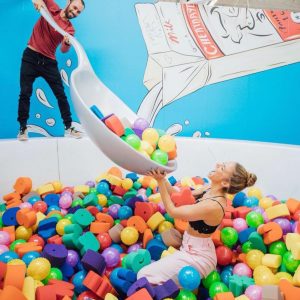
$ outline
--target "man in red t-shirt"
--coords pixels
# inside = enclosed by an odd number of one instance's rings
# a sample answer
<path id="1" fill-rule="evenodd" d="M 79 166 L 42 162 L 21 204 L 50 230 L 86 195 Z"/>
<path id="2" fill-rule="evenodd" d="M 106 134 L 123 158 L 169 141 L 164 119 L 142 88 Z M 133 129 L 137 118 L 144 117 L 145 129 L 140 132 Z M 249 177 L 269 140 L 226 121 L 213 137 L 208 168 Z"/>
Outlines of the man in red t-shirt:
<path id="1" fill-rule="evenodd" d="M 18 135 L 18 139 L 23 141 L 28 139 L 27 125 L 27 121 L 29 117 L 30 99 L 32 92 L 33 83 L 37 77 L 42 77 L 47 81 L 57 99 L 60 111 L 65 127 L 65 136 L 71 136 L 79 139 L 82 135 L 73 127 L 71 127 L 72 121 L 69 103 L 65 94 L 61 77 L 57 65 L 55 54 L 57 48 L 61 43 L 61 52 L 68 52 L 70 45 L 68 38 L 61 35 L 41 16 L 35 25 L 26 49 L 23 54 L 20 76 L 20 82 L 21 90 L 19 98 L 18 115 L 18 121 L 20 124 L 20 130 Z M 65 31 L 74 36 L 75 31 L 69 19 L 77 17 L 83 10 L 85 5 L 83 0 L 69 0 L 67 5 L 64 9 L 60 9 L 54 0 L 33 0 L 36 9 L 40 10 L 42 6 L 48 9 L 56 23 Z"/>

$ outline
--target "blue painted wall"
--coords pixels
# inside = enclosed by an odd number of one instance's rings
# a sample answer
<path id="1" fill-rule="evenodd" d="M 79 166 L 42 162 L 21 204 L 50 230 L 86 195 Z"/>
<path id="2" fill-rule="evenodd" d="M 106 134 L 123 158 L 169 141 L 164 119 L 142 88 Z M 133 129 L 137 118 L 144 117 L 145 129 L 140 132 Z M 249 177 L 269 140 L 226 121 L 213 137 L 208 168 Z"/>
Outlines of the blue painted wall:
<path id="1" fill-rule="evenodd" d="M 215 138 L 224 138 L 294 144 L 300 145 L 299 114 L 300 110 L 299 91 L 299 78 L 300 64 L 296 63 L 283 67 L 206 86 L 187 96 L 164 107 L 159 113 L 154 124 L 156 128 L 166 129 L 176 123 L 182 129 L 179 135 L 188 136 L 209 136 Z M 73 23 L 77 31 L 76 36 L 85 48 L 96 73 L 106 85 L 125 101 L 132 110 L 137 111 L 140 104 L 148 91 L 143 84 L 143 80 L 148 54 L 138 21 L 134 5 L 138 1 L 130 0 L 116 0 L 111 2 L 103 1 L 86 1 L 86 10 Z M 30 36 L 34 24 L 39 17 L 30 0 L 20 0 L 14 1 L 2 0 L 0 15 L 2 44 L 0 48 L 1 60 L 0 80 L 1 84 L 0 95 L 1 102 L 0 127 L 0 139 L 15 138 L 19 126 L 16 120 L 17 116 L 17 106 L 19 91 L 19 72 L 22 53 Z M 55 98 L 50 89 L 42 79 L 37 79 L 33 89 L 42 88 L 49 103 L 54 108 L 50 108 L 38 101 L 35 91 L 32 97 L 29 123 L 44 128 L 51 136 L 62 136 L 63 128 Z M 68 54 L 57 53 L 60 68 L 64 70 L 68 76 L 76 63 L 75 53 L 72 49 Z M 58 4 L 63 7 L 66 1 L 58 0 Z M 73 109 L 74 121 L 78 121 Z M 69 96 L 67 84 L 64 88 Z M 71 61 L 71 67 L 67 64 Z"/>

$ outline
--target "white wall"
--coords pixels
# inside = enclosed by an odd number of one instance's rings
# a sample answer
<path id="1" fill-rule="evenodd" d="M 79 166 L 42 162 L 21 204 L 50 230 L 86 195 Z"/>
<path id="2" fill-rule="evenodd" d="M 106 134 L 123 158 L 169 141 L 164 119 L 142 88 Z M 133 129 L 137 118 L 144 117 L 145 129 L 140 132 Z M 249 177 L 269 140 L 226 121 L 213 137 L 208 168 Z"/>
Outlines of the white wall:
<path id="1" fill-rule="evenodd" d="M 172 174 L 177 178 L 197 175 L 205 177 L 214 166 L 217 161 L 237 161 L 241 163 L 250 171 L 255 173 L 258 177 L 257 187 L 261 189 L 265 195 L 272 194 L 281 199 L 292 197 L 300 199 L 300 147 L 277 144 L 260 143 L 230 140 L 208 139 L 177 138 L 178 154 L 178 169 Z M 32 178 L 34 188 L 49 181 L 59 180 L 66 186 L 83 184 L 88 180 L 92 180 L 115 164 L 107 159 L 97 147 L 87 138 L 76 140 L 68 138 L 33 138 L 26 142 L 19 142 L 15 140 L 0 140 L 0 198 L 13 190 L 13 184 L 18 177 L 25 176 Z"/>

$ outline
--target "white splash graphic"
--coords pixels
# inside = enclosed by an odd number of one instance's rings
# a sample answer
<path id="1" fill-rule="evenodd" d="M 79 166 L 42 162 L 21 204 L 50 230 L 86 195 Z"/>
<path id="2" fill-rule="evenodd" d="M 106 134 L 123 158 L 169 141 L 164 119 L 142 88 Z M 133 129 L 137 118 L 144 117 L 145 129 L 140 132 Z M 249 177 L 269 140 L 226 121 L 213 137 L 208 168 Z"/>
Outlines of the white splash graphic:
<path id="1" fill-rule="evenodd" d="M 184 124 L 187 125 L 189 125 L 190 124 L 189 120 L 185 120 Z"/>
<path id="2" fill-rule="evenodd" d="M 41 114 L 38 113 L 34 116 L 38 119 L 42 118 L 41 117 Z"/>
<path id="3" fill-rule="evenodd" d="M 67 67 L 70 67 L 72 64 L 71 58 L 70 60 L 69 58 L 66 62 Z"/>
<path id="4" fill-rule="evenodd" d="M 47 98 L 43 90 L 39 88 L 37 88 L 36 91 L 36 95 L 39 101 L 44 105 L 50 108 L 53 108 L 53 106 L 49 103 Z"/>
<path id="5" fill-rule="evenodd" d="M 203 134 L 205 134 L 205 136 L 210 136 L 210 132 L 207 131 Z"/>
<path id="6" fill-rule="evenodd" d="M 172 135 L 176 135 L 182 131 L 182 125 L 177 123 L 176 123 L 172 125 L 166 130 L 166 132 L 167 134 Z"/>
<path id="7" fill-rule="evenodd" d="M 197 131 L 193 133 L 192 137 L 195 138 L 201 138 L 202 135 L 200 131 Z"/>
<path id="8" fill-rule="evenodd" d="M 48 118 L 46 121 L 46 124 L 51 127 L 52 127 L 56 124 L 56 120 L 52 118 Z"/>
<path id="9" fill-rule="evenodd" d="M 31 133 L 36 133 L 46 137 L 51 137 L 53 136 L 49 133 L 43 128 L 39 126 L 28 124 L 30 125 L 27 125 L 28 132 Z"/>
<path id="10" fill-rule="evenodd" d="M 68 75 L 64 69 L 61 69 L 60 73 L 61 75 L 61 77 L 64 83 L 68 86 L 69 86 L 69 80 Z"/>

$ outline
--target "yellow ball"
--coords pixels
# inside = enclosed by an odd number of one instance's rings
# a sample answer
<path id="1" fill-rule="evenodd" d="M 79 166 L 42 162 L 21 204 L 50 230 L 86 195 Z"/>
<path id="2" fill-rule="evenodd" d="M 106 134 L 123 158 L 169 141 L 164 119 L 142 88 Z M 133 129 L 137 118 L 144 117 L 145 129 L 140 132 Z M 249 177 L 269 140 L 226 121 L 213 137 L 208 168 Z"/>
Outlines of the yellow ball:
<path id="1" fill-rule="evenodd" d="M 56 230 L 58 234 L 62 236 L 63 234 L 64 236 L 64 230 L 65 226 L 72 224 L 72 222 L 68 219 L 62 219 L 58 221 L 56 225 Z"/>
<path id="2" fill-rule="evenodd" d="M 270 207 L 272 206 L 273 200 L 273 199 L 268 197 L 264 197 L 260 199 L 259 202 L 259 206 L 265 210 Z"/>
<path id="3" fill-rule="evenodd" d="M 150 158 L 149 154 L 144 150 L 142 149 L 140 149 L 137 151 L 147 158 Z"/>
<path id="4" fill-rule="evenodd" d="M 161 233 L 170 229 L 174 227 L 172 223 L 168 221 L 164 221 L 162 222 L 161 222 L 158 228 L 158 232 Z"/>
<path id="5" fill-rule="evenodd" d="M 158 184 L 156 180 L 154 179 L 152 179 L 149 184 L 149 187 L 153 190 L 157 188 Z"/>
<path id="6" fill-rule="evenodd" d="M 23 260 L 19 259 L 12 259 L 14 260 L 10 260 L 7 264 L 8 265 L 25 265 L 25 262 Z"/>
<path id="7" fill-rule="evenodd" d="M 158 142 L 158 146 L 161 150 L 166 152 L 170 152 L 175 150 L 176 144 L 174 137 L 170 135 L 164 135 L 160 137 Z"/>
<path id="8" fill-rule="evenodd" d="M 132 179 L 128 178 L 124 178 L 126 179 L 123 179 L 121 184 L 122 188 L 126 189 L 124 190 L 129 190 L 131 187 L 132 189 L 133 183 Z"/>
<path id="9" fill-rule="evenodd" d="M 98 197 L 98 204 L 104 207 L 105 205 L 106 207 L 107 201 L 107 197 L 103 194 L 99 194 Z"/>
<path id="10" fill-rule="evenodd" d="M 52 184 L 54 188 L 54 192 L 56 193 L 60 193 L 62 189 L 63 186 L 61 182 L 59 181 L 54 181 L 50 183 Z"/>
<path id="11" fill-rule="evenodd" d="M 291 283 L 293 284 L 293 279 L 292 275 L 286 272 L 279 272 L 275 274 L 276 279 L 279 281 L 282 279 L 286 279 L 287 280 Z"/>
<path id="12" fill-rule="evenodd" d="M 264 255 L 264 253 L 262 251 L 258 250 L 250 250 L 246 255 L 246 261 L 249 267 L 253 270 L 258 266 L 262 264 L 262 259 Z"/>
<path id="13" fill-rule="evenodd" d="M 45 258 L 37 258 L 33 260 L 32 260 L 28 266 L 27 271 L 27 275 L 32 277 L 37 280 L 42 280 L 46 278 L 49 274 L 50 273 L 51 265 L 49 261 Z"/>
<path id="14" fill-rule="evenodd" d="M 127 245 L 132 245 L 136 243 L 139 237 L 139 234 L 137 230 L 133 227 L 127 226 L 129 227 L 125 227 L 121 232 L 121 234 L 120 236 L 123 243 Z"/>
<path id="15" fill-rule="evenodd" d="M 159 137 L 159 135 L 157 131 L 153 128 L 148 128 L 144 130 L 142 134 L 142 140 L 149 142 L 152 146 L 157 144 Z"/>
<path id="16" fill-rule="evenodd" d="M 146 151 L 148 155 L 151 155 L 153 153 L 154 149 L 152 145 L 147 141 L 142 140 L 141 143 L 141 144 L 140 148 L 145 151 Z"/>
<path id="17" fill-rule="evenodd" d="M 261 265 L 255 268 L 253 273 L 253 277 L 256 285 L 276 285 L 278 282 L 277 278 L 275 276 L 268 267 Z"/>
<path id="18" fill-rule="evenodd" d="M 248 190 L 247 195 L 250 197 L 255 197 L 259 199 L 261 199 L 262 198 L 262 194 L 261 190 L 255 187 L 250 187 Z"/>
<path id="19" fill-rule="evenodd" d="M 31 228 L 27 228 L 23 226 L 19 226 L 16 230 L 15 232 L 16 236 L 16 239 L 23 239 L 27 241 L 32 235 L 32 230 Z"/>

